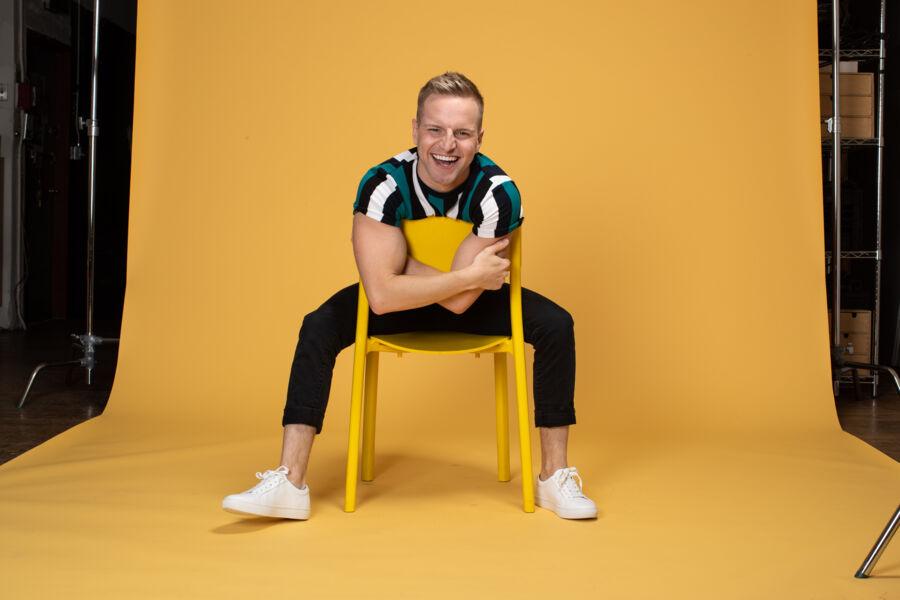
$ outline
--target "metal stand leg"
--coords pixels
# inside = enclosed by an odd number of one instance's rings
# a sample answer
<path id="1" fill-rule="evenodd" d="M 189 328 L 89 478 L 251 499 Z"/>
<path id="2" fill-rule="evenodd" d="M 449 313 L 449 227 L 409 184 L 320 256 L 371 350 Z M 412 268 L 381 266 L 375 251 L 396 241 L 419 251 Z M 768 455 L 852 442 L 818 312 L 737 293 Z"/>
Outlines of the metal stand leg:
<path id="1" fill-rule="evenodd" d="M 882 533 L 858 570 L 855 575 L 856 578 L 868 578 L 872 570 L 885 549 L 891 540 L 900 523 L 900 505 L 898 507 Z"/>
<path id="2" fill-rule="evenodd" d="M 53 363 L 41 363 L 34 369 L 28 381 L 28 383 L 22 396 L 16 407 L 20 409 L 22 408 L 34 382 L 39 372 L 45 368 L 50 367 L 59 367 L 73 365 L 81 365 L 81 360 L 76 360 Z"/>
<path id="3" fill-rule="evenodd" d="M 86 382 L 90 385 L 94 379 L 92 377 L 93 371 L 96 366 L 95 354 L 96 352 L 95 347 L 107 343 L 118 343 L 118 338 L 102 338 L 98 336 L 90 335 L 73 335 L 76 345 L 83 354 L 82 358 L 74 360 L 51 363 L 42 363 L 33 370 L 25 390 L 17 406 L 20 409 L 24 406 L 26 399 L 39 372 L 45 368 L 51 367 L 74 366 L 85 368 L 87 372 Z"/>

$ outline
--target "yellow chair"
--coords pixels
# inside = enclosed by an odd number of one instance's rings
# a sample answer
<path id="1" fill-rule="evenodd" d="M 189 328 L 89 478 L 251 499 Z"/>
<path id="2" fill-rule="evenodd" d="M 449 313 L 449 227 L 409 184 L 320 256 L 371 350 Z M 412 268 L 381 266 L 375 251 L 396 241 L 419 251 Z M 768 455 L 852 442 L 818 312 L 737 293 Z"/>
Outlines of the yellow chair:
<path id="1" fill-rule="evenodd" d="M 354 355 L 345 500 L 345 512 L 354 512 L 356 504 L 360 443 L 362 437 L 362 481 L 372 481 L 374 476 L 374 445 L 377 396 L 378 362 L 380 352 L 441 354 L 494 353 L 498 479 L 505 482 L 510 480 L 506 354 L 512 354 L 514 359 L 524 512 L 534 512 L 534 497 L 521 300 L 521 229 L 511 236 L 510 253 L 510 294 L 511 336 L 490 336 L 448 332 L 416 332 L 377 336 L 368 336 L 368 322 L 369 306 L 365 292 L 360 282 Z M 443 217 L 430 218 L 403 222 L 403 230 L 407 240 L 409 256 L 444 271 L 450 271 L 455 250 L 471 229 L 471 224 Z"/>

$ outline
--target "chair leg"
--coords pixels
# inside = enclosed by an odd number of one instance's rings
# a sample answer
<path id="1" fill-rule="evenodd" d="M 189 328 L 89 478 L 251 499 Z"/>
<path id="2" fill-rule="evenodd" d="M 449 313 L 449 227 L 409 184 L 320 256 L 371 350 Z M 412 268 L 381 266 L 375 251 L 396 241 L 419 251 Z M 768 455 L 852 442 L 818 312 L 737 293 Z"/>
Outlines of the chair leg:
<path id="1" fill-rule="evenodd" d="M 528 513 L 533 513 L 535 509 L 534 494 L 534 479 L 532 463 L 530 432 L 530 420 L 528 412 L 528 401 L 524 345 L 521 341 L 514 349 L 513 353 L 516 379 L 517 412 L 518 418 L 522 483 L 523 499 L 523 510 Z"/>
<path id="2" fill-rule="evenodd" d="M 365 397 L 363 407 L 362 480 L 368 482 L 374 480 L 374 450 L 377 398 L 379 352 L 369 352 L 367 356 L 365 378 Z"/>
<path id="3" fill-rule="evenodd" d="M 494 356 L 494 368 L 496 415 L 497 445 L 498 480 L 502 482 L 507 482 L 511 480 L 510 467 L 509 442 L 508 387 L 506 353 L 496 352 Z"/>
<path id="4" fill-rule="evenodd" d="M 365 344 L 357 342 L 355 349 L 351 397 L 350 416 L 350 425 L 348 445 L 344 512 L 355 512 L 358 473 L 359 469 L 359 453 L 364 372 L 366 368 L 366 359 Z"/>

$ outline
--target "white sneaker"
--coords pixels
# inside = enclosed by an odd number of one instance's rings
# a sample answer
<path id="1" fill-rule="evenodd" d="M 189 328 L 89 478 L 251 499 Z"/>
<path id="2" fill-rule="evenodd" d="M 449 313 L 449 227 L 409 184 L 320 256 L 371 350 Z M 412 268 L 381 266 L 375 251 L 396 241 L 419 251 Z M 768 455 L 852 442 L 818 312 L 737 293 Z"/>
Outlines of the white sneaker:
<path id="1" fill-rule="evenodd" d="M 582 480 L 575 467 L 568 467 L 557 470 L 546 480 L 542 482 L 538 476 L 537 483 L 536 502 L 538 506 L 555 512 L 559 517 L 567 519 L 578 519 L 597 518 L 597 508 L 595 503 L 584 495 L 582 491 Z"/>
<path id="2" fill-rule="evenodd" d="M 246 492 L 226 496 L 222 503 L 222 508 L 229 512 L 239 514 L 304 520 L 310 517 L 310 508 L 309 485 L 300 490 L 286 478 L 289 468 L 283 465 L 274 470 L 268 470 L 263 473 L 256 472 L 256 477 L 262 481 Z"/>

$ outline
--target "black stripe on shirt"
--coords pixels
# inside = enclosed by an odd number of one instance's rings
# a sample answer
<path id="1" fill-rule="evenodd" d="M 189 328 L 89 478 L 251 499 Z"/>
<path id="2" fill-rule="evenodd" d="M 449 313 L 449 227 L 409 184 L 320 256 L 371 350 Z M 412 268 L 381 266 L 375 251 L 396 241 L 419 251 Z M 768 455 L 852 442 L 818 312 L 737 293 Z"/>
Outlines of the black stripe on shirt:
<path id="1" fill-rule="evenodd" d="M 484 217 L 481 205 L 481 201 L 484 197 L 484 191 L 479 195 L 476 189 L 476 193 L 472 196 L 472 200 L 469 209 L 469 214 L 470 220 L 473 224 L 473 230 L 476 235 L 478 235 L 477 230 L 481 225 L 483 223 Z M 488 180 L 488 188 L 490 183 Z"/>
<path id="2" fill-rule="evenodd" d="M 486 165 L 481 169 L 487 179 L 493 177 L 500 175 L 507 175 L 499 166 L 495 165 Z"/>
<path id="3" fill-rule="evenodd" d="M 494 237 L 498 237 L 506 234 L 509 230 L 512 214 L 512 202 L 502 184 L 493 189 L 493 195 L 499 210 L 498 222 L 494 233 Z"/>
<path id="4" fill-rule="evenodd" d="M 403 204 L 403 198 L 399 189 L 395 189 L 386 199 L 384 204 L 383 217 L 381 222 L 392 225 L 399 225 L 399 221 L 397 217 L 398 208 Z"/>
<path id="5" fill-rule="evenodd" d="M 357 201 L 356 211 L 366 214 L 368 210 L 368 206 L 372 195 L 375 189 L 383 182 L 387 179 L 387 175 L 386 171 L 382 169 L 378 169 L 374 175 L 367 180 L 360 191 L 360 196 Z"/>
<path id="6" fill-rule="evenodd" d="M 469 208 L 469 215 L 472 222 L 476 227 L 481 226 L 484 217 L 483 212 L 481 207 L 481 203 L 489 191 L 492 183 L 488 175 L 484 174 L 471 195 L 471 200 Z"/>

